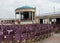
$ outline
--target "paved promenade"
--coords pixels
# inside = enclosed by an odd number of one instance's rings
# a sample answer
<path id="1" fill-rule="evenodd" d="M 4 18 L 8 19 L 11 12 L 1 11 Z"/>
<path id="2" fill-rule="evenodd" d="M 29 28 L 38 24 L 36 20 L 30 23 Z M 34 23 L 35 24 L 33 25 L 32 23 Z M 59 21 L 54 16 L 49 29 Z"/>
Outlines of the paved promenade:
<path id="1" fill-rule="evenodd" d="M 37 43 L 60 43 L 60 32 L 59 34 L 55 34 L 52 36 L 48 38 L 38 42 L 34 42 Z"/>

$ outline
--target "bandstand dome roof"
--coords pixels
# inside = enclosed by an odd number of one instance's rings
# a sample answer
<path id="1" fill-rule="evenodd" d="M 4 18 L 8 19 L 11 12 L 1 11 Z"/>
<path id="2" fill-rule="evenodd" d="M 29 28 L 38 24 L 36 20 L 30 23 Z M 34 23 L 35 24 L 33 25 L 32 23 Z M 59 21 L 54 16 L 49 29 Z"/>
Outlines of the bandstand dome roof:
<path id="1" fill-rule="evenodd" d="M 27 9 L 33 8 L 35 7 L 27 6 L 23 6 L 18 8 L 15 10 L 22 9 L 26 9 L 29 8 Z"/>

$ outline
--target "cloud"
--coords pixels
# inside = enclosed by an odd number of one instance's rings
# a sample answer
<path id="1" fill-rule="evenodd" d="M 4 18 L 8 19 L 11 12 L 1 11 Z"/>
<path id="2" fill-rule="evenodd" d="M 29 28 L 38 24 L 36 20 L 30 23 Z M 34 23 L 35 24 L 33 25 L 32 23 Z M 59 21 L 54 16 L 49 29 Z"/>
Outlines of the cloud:
<path id="1" fill-rule="evenodd" d="M 42 15 L 43 14 L 44 15 L 46 13 L 53 13 L 54 9 L 53 11 L 54 6 L 57 13 L 58 12 L 60 11 L 60 2 L 59 4 L 60 1 L 59 0 L 55 1 L 57 0 L 7 0 L 3 1 L 5 0 L 0 0 L 0 12 L 1 10 L 0 14 L 0 18 L 15 18 L 15 9 L 22 6 L 26 5 L 34 7 L 36 7 L 37 11 L 36 14 L 39 15 L 39 14 Z"/>
<path id="2" fill-rule="evenodd" d="M 56 3 L 60 3 L 60 0 L 49 0 L 52 2 Z"/>

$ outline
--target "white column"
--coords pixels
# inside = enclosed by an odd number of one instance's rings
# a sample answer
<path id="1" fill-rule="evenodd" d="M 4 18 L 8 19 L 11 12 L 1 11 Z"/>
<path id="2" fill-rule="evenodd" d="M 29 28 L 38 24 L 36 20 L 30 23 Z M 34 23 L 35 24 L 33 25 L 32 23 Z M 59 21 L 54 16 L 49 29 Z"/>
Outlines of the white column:
<path id="1" fill-rule="evenodd" d="M 56 17 L 54 20 L 54 25 L 56 22 Z"/>
<path id="2" fill-rule="evenodd" d="M 46 24 L 47 23 L 47 19 L 44 19 L 44 24 Z"/>
<path id="3" fill-rule="evenodd" d="M 32 23 L 34 23 L 33 16 L 33 11 L 32 14 Z"/>
<path id="4" fill-rule="evenodd" d="M 29 18 L 31 18 L 31 12 L 29 12 Z"/>
<path id="5" fill-rule="evenodd" d="M 47 18 L 47 24 L 49 24 L 49 18 Z"/>
<path id="6" fill-rule="evenodd" d="M 20 19 L 24 19 L 24 17 L 25 16 L 21 15 L 22 18 Z"/>
<path id="7" fill-rule="evenodd" d="M 51 24 L 51 21 L 48 23 Z"/>
<path id="8" fill-rule="evenodd" d="M 19 19 L 21 19 L 21 13 L 19 11 Z"/>
<path id="9" fill-rule="evenodd" d="M 33 11 L 32 13 L 32 21 L 33 19 Z"/>
<path id="10" fill-rule="evenodd" d="M 16 18 L 17 20 L 17 14 L 15 14 L 15 24 L 17 24 Z"/>
<path id="11" fill-rule="evenodd" d="M 20 11 L 19 14 L 15 14 L 15 20 L 15 24 L 17 24 L 17 21 L 16 20 L 19 19 L 20 19 Z"/>
<path id="12" fill-rule="evenodd" d="M 43 24 L 45 24 L 45 19 L 43 19 Z"/>

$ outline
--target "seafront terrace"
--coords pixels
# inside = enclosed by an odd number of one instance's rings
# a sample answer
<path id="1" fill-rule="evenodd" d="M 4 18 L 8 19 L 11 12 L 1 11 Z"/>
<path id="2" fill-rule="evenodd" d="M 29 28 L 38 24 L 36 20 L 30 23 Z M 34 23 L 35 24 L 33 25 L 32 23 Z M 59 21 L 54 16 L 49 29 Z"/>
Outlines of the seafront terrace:
<path id="1" fill-rule="evenodd" d="M 1 25 L 0 26 L 0 42 L 3 43 L 3 42 L 6 43 L 24 43 L 22 42 L 27 43 L 29 43 L 30 41 L 30 43 L 42 40 L 49 37 L 53 35 L 53 34 L 57 29 L 58 28 L 59 29 L 56 25 L 52 24 L 28 24 L 22 25 L 8 24 L 9 25 L 5 24 L 7 25 L 3 24 Z"/>

